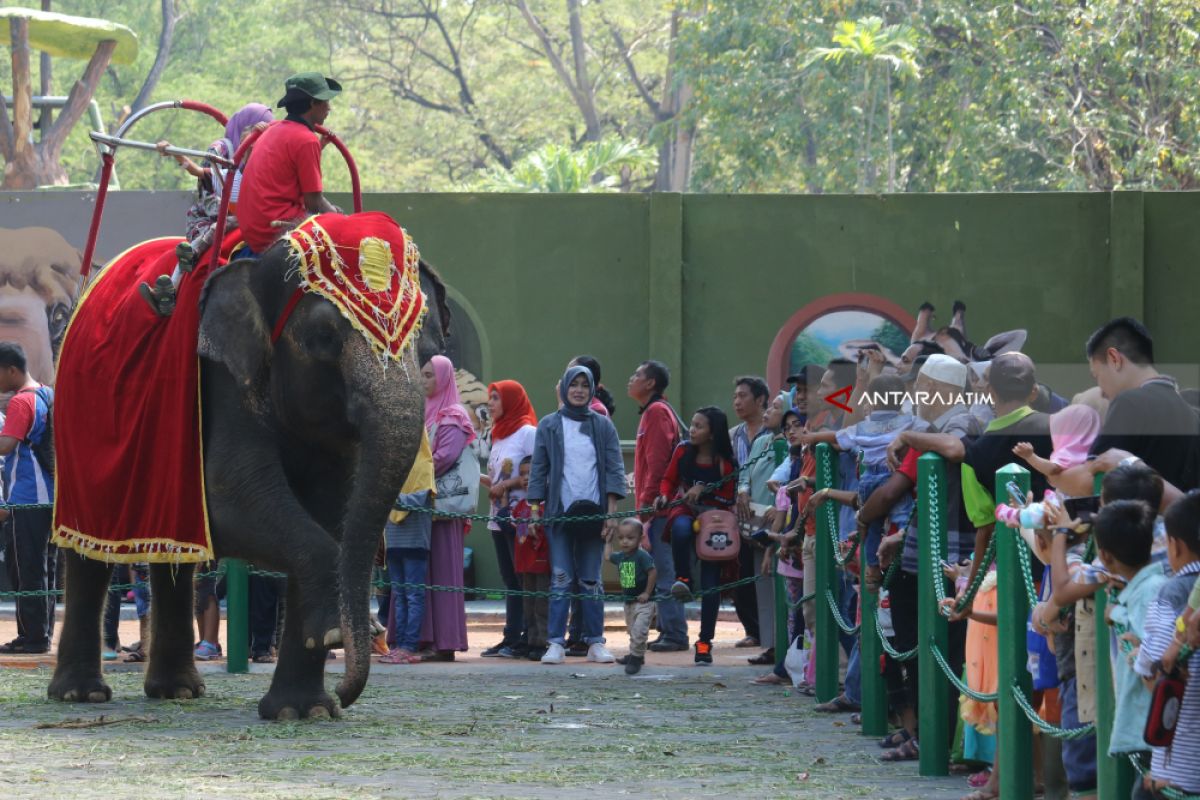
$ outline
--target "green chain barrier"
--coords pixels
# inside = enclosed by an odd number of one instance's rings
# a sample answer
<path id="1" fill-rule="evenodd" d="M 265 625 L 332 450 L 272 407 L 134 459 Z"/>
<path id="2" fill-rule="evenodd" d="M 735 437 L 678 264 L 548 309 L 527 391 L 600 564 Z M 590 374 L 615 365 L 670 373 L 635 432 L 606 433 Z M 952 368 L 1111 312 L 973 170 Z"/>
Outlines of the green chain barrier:
<path id="1" fill-rule="evenodd" d="M 949 649 L 948 622 L 940 603 L 945 597 L 945 583 L 941 563 L 948 556 L 946 462 L 937 453 L 926 453 L 918 459 L 918 569 L 917 582 L 918 604 L 918 642 L 929 640 L 930 646 L 922 649 L 918 647 L 918 688 L 919 706 L 916 710 L 922 742 L 919 753 L 919 774 L 924 777 L 948 775 L 950 736 L 948 726 L 951 698 L 946 684 L 941 677 L 934 654 Z"/>
<path id="2" fill-rule="evenodd" d="M 885 634 L 877 614 L 876 613 L 875 622 L 876 630 L 882 649 L 888 656 L 894 660 L 902 662 L 908 661 L 917 657 L 919 648 L 915 647 L 907 651 L 902 652 L 898 651 L 889 643 L 888 638 Z"/>
<path id="3" fill-rule="evenodd" d="M 845 620 L 838 607 L 838 602 L 831 589 L 824 590 L 824 598 L 833 620 L 839 629 L 848 636 L 855 636 L 859 634 L 861 627 L 860 625 L 852 625 Z"/>
<path id="4" fill-rule="evenodd" d="M 1038 606 L 1039 601 L 1038 593 L 1032 571 L 1032 565 L 1031 560 L 1032 552 L 1022 536 L 1018 542 L 1016 547 L 1022 580 L 1030 607 Z"/>
<path id="5" fill-rule="evenodd" d="M 1044 733 L 1055 738 L 1070 740 L 1082 738 L 1092 735 L 1096 729 L 1093 723 L 1077 728 L 1067 729 L 1056 726 L 1042 719 L 1030 702 L 1018 684 L 1014 683 L 1010 688 L 1014 699 L 1029 721 Z"/>
<path id="6" fill-rule="evenodd" d="M 1189 794 L 1179 789 L 1172 787 L 1163 787 L 1156 790 L 1157 794 L 1169 800 L 1200 800 L 1200 795 Z M 1137 754 L 1128 754 L 1128 761 L 1132 768 L 1139 776 L 1143 776 L 1147 775 L 1148 771 Z"/>
<path id="7" fill-rule="evenodd" d="M 947 659 L 941 650 L 931 639 L 928 648 L 933 659 L 947 679 L 960 693 L 982 703 L 995 703 L 999 698 L 999 692 L 983 693 L 973 690 L 957 675 L 951 669 Z"/>
<path id="8" fill-rule="evenodd" d="M 1027 723 L 1013 693 L 1007 688 L 1017 684 L 1026 694 L 1032 690 L 1032 678 L 1026 666 L 1027 654 L 1027 623 L 1030 611 L 1029 600 L 1021 586 L 1019 551 L 1023 543 L 1017 530 L 998 522 L 994 526 L 992 537 L 996 544 L 997 572 L 997 659 L 998 687 L 1002 687 L 997 703 L 998 713 L 997 768 L 1003 779 L 1000 786 L 1001 800 L 1026 800 L 1033 796 L 1033 770 L 1032 729 Z M 1009 464 L 995 472 L 995 497 L 998 504 L 1007 500 L 1007 484 L 1016 483 L 1022 496 L 1027 496 L 1030 484 L 1030 471 L 1015 464 Z"/>
<path id="9" fill-rule="evenodd" d="M 836 574 L 834 551 L 829 533 L 832 521 L 829 514 L 819 514 L 816 521 L 815 560 L 817 601 L 815 611 L 815 629 L 816 687 L 815 696 L 818 702 L 829 702 L 837 696 L 839 687 L 839 642 L 837 620 L 834 615 L 838 603 L 834 594 Z M 834 480 L 833 459 L 833 450 L 828 444 L 822 443 L 815 448 L 817 489 L 832 488 Z"/>

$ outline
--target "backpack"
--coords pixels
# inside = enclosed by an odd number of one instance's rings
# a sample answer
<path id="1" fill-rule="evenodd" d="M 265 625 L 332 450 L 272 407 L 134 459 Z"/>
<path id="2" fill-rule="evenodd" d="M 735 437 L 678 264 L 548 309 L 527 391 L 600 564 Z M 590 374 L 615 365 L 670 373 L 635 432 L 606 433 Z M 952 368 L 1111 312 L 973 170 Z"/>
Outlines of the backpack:
<path id="1" fill-rule="evenodd" d="M 700 514 L 694 522 L 695 535 L 694 544 L 697 557 L 702 561 L 726 561 L 738 558 L 740 550 L 741 537 L 736 517 L 731 511 L 717 509 L 709 509 Z"/>
<path id="2" fill-rule="evenodd" d="M 52 414 L 54 398 L 53 388 L 45 386 L 40 386 L 33 389 L 22 389 L 17 393 L 33 392 L 46 406 L 46 415 L 42 432 L 37 441 L 30 439 L 24 441 L 30 448 L 43 471 L 53 478 L 55 474 L 55 461 L 53 441 Z"/>

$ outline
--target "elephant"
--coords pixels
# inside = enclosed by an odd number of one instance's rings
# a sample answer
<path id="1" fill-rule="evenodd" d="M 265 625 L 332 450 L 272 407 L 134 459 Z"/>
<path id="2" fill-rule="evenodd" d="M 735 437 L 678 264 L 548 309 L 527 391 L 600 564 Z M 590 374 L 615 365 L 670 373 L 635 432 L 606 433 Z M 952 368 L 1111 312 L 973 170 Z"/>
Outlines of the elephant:
<path id="1" fill-rule="evenodd" d="M 271 332 L 300 283 L 282 241 L 257 260 L 236 260 L 212 273 L 203 289 L 198 342 L 203 429 L 203 466 L 212 543 L 218 557 L 237 557 L 287 574 L 287 610 L 274 677 L 257 710 L 264 720 L 336 716 L 360 697 L 370 670 L 370 581 L 377 544 L 391 508 L 413 462 L 423 434 L 423 401 L 419 365 L 443 349 L 451 320 L 444 285 L 434 269 L 422 261 L 419 269 L 428 310 L 418 341 L 400 364 L 383 362 L 330 301 L 307 292 L 294 307 L 276 343 Z M 47 691 L 50 699 L 103 703 L 112 697 L 100 667 L 100 623 L 113 565 L 65 551 L 66 607 L 56 669 Z M 194 565 L 151 564 L 152 621 L 144 690 L 152 698 L 192 699 L 206 689 L 193 661 L 192 601 Z M 345 674 L 336 688 L 337 702 L 325 691 L 324 672 L 328 650 L 340 646 L 345 648 Z"/>

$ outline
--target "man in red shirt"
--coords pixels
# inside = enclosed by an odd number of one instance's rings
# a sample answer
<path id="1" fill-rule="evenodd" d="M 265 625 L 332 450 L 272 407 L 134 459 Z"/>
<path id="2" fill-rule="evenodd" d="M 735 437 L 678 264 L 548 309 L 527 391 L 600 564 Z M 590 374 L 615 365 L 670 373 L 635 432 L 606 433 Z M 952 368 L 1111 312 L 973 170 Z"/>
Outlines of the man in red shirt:
<path id="1" fill-rule="evenodd" d="M 641 417 L 637 433 L 634 462 L 635 503 L 638 509 L 652 506 L 681 435 L 681 425 L 675 412 L 664 396 L 669 380 L 669 370 L 659 361 L 647 361 L 642 363 L 630 378 L 627 387 L 628 395 L 639 404 Z M 662 540 L 667 521 L 666 512 L 659 512 L 650 519 L 649 538 L 658 576 L 655 594 L 664 599 L 657 601 L 658 624 L 661 631 L 659 639 L 649 645 L 653 652 L 689 650 L 687 623 L 683 605 L 670 597 L 669 590 L 676 574 L 670 543 Z"/>
<path id="2" fill-rule="evenodd" d="M 259 256 L 277 240 L 282 232 L 315 213 L 338 213 L 338 209 L 324 198 L 321 171 L 321 142 L 313 126 L 322 124 L 329 114 L 330 101 L 342 91 L 339 83 L 316 72 L 294 74 L 285 82 L 286 94 L 276 105 L 287 110 L 287 118 L 270 126 L 257 140 L 243 174 L 238 205 L 238 220 L 248 252 L 241 250 L 240 256 Z"/>

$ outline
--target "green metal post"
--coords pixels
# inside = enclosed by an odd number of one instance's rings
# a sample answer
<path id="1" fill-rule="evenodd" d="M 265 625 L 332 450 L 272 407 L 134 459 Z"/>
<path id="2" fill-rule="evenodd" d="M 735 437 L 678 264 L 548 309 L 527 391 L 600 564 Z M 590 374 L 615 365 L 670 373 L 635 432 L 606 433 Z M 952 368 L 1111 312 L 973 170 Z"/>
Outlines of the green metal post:
<path id="1" fill-rule="evenodd" d="M 1133 783 L 1136 778 L 1133 766 L 1125 757 L 1110 758 L 1108 754 L 1115 711 L 1115 698 L 1110 649 L 1111 631 L 1105 620 L 1105 615 L 1108 599 L 1106 590 L 1102 589 L 1094 595 L 1096 674 L 1095 684 L 1096 700 L 1097 800 L 1122 800 L 1130 796 Z M 1093 493 L 1100 494 L 1104 474 L 1096 474 Z"/>
<path id="2" fill-rule="evenodd" d="M 946 464 L 936 453 L 927 453 L 918 459 L 918 668 L 918 690 L 920 700 L 917 711 L 921 745 L 920 750 L 919 774 L 923 776 L 948 776 L 950 735 L 948 729 L 950 695 L 947 687 L 948 683 L 932 653 L 931 645 L 936 645 L 944 655 L 948 652 L 947 618 L 940 613 L 934 581 L 945 581 L 938 564 L 946 558 L 948 546 L 947 521 Z"/>
<path id="3" fill-rule="evenodd" d="M 836 565 L 831 537 L 835 533 L 829 530 L 828 513 L 817 513 L 815 556 L 816 563 L 815 616 L 816 698 L 818 702 L 829 702 L 837 696 L 839 688 L 839 630 L 826 597 L 827 590 L 831 591 L 835 600 L 840 596 L 835 581 Z M 833 488 L 835 481 L 833 449 L 824 443 L 816 445 L 816 489 Z"/>
<path id="4" fill-rule="evenodd" d="M 878 601 L 878 592 L 869 590 L 863 580 L 860 584 L 859 601 L 861 605 L 860 652 L 861 682 L 862 693 L 861 704 L 862 734 L 866 736 L 882 736 L 888 733 L 888 707 L 886 687 L 881 668 L 883 652 L 876 624 Z M 866 569 L 866 554 L 860 554 L 861 569 Z"/>
<path id="5" fill-rule="evenodd" d="M 227 603 L 227 637 L 226 648 L 228 673 L 248 673 L 248 614 L 248 565 L 243 559 L 224 559 Z"/>
<path id="6" fill-rule="evenodd" d="M 784 576 L 779 573 L 777 559 L 772 571 L 774 592 L 775 654 L 775 666 L 781 665 L 784 661 L 791 643 L 788 639 L 788 623 L 792 613 L 788 603 Z M 787 454 L 788 449 L 787 442 L 781 438 L 773 442 L 773 455 L 776 468 L 782 463 Z"/>
<path id="7" fill-rule="evenodd" d="M 1032 696 L 1032 679 L 1026 667 L 1027 657 L 1026 631 L 1030 607 L 1022 579 L 1018 548 L 1024 545 L 1017 531 L 997 522 L 993 534 L 997 538 L 998 688 L 998 760 L 1001 800 L 1026 800 L 1034 796 L 1033 772 L 1032 727 L 1013 697 L 1013 685 L 1018 685 L 1028 698 Z M 1006 483 L 1015 481 L 1023 495 L 1028 493 L 1030 484 L 1029 471 L 1014 464 L 1010 464 L 995 473 L 995 489 L 997 502 L 1007 502 Z"/>

